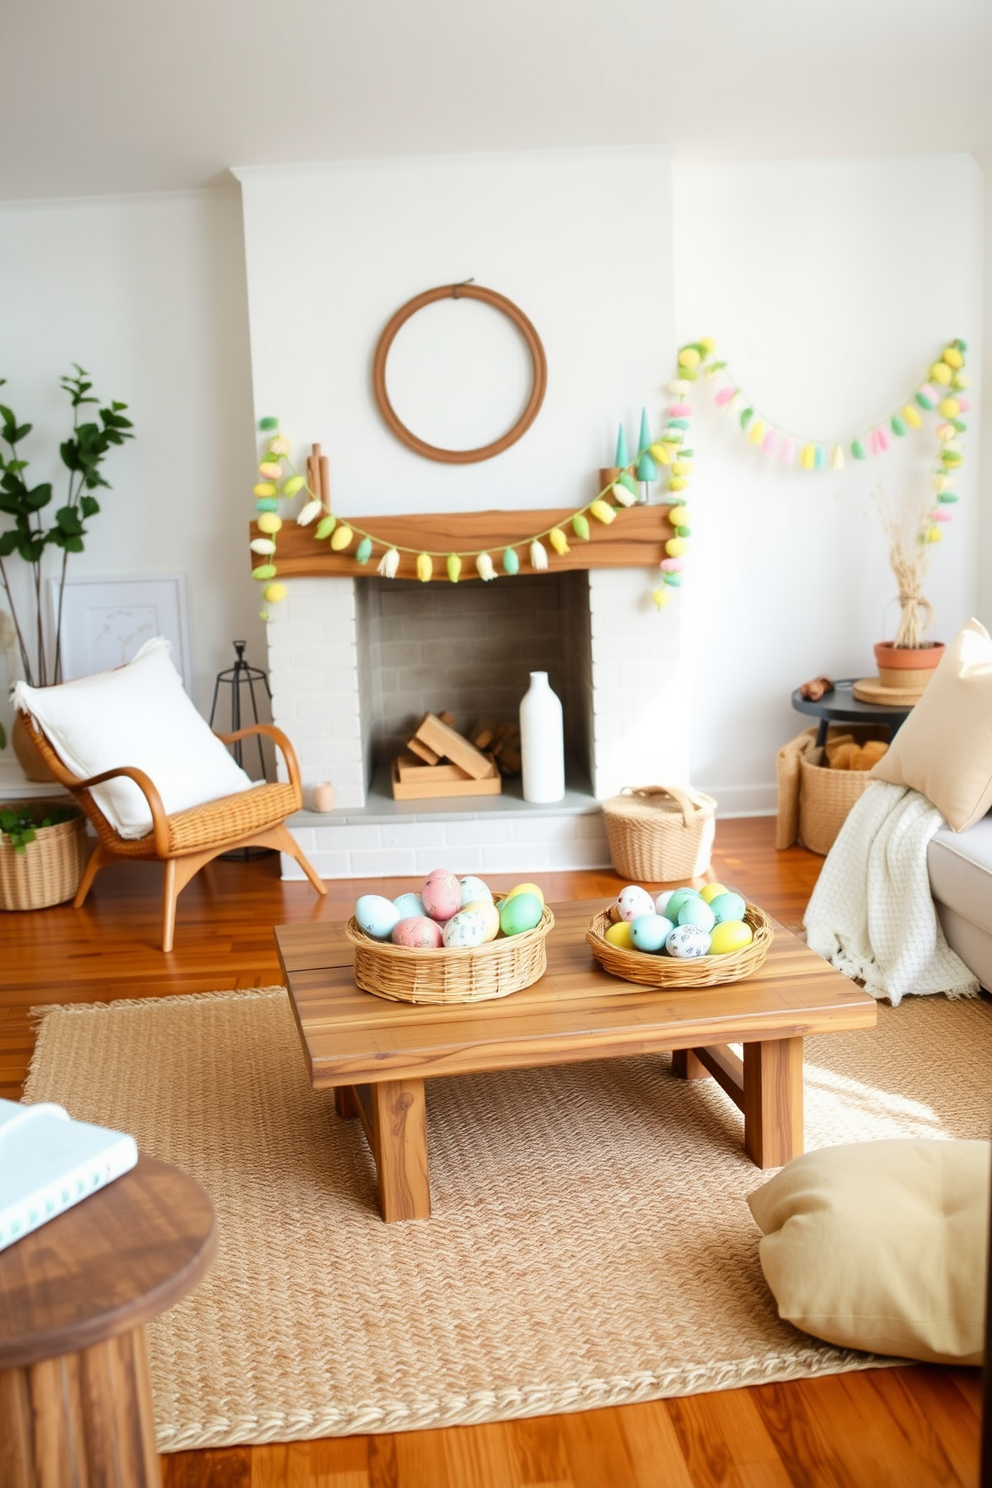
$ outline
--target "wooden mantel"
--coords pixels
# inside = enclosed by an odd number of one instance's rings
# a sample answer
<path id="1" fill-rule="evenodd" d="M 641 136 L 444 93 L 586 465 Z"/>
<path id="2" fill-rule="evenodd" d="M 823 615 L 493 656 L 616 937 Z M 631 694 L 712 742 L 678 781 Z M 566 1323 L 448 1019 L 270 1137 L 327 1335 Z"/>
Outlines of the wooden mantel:
<path id="1" fill-rule="evenodd" d="M 664 542 L 675 534 L 668 520 L 669 505 L 637 505 L 619 511 L 610 525 L 589 517 L 590 539 L 585 542 L 573 536 L 571 522 L 577 508 L 374 516 L 354 520 L 358 528 L 366 527 L 377 543 L 367 564 L 358 564 L 352 552 L 332 552 L 329 541 L 316 542 L 313 527 L 301 528 L 293 520 L 286 521 L 278 535 L 275 562 L 280 580 L 298 577 L 374 576 L 386 544 L 396 545 L 402 552 L 397 578 L 415 579 L 416 552 L 489 551 L 500 577 L 502 551 L 509 546 L 516 547 L 522 573 L 531 572 L 526 542 L 531 535 L 560 525 L 570 544 L 569 553 L 557 556 L 545 540 L 550 572 L 610 567 L 657 567 L 664 555 Z M 435 559 L 433 579 L 448 582 L 443 558 Z M 462 579 L 477 578 L 472 559 L 465 559 Z M 263 561 L 249 552 L 253 567 Z M 250 537 L 260 536 L 253 522 Z"/>

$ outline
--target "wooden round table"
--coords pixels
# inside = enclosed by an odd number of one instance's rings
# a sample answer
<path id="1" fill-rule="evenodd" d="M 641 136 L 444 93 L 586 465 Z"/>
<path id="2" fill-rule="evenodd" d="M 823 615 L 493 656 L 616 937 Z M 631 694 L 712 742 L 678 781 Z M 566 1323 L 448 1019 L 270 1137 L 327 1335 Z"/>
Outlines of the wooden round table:
<path id="1" fill-rule="evenodd" d="M 148 1320 L 174 1305 L 202 1279 L 216 1250 L 215 1218 L 211 1199 L 191 1177 L 168 1164 L 143 1155 L 133 1170 L 0 1252 L 0 1483 L 5 1488 L 53 1488 L 71 1484 L 160 1485 L 145 1326 Z"/>

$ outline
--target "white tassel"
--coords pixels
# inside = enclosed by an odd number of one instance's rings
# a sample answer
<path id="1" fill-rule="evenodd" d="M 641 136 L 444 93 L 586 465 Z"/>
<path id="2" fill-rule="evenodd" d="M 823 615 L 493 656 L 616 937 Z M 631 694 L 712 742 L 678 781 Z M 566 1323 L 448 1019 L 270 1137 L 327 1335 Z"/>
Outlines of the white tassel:
<path id="1" fill-rule="evenodd" d="M 529 556 L 531 567 L 537 570 L 547 570 L 549 565 L 549 560 L 547 552 L 542 543 L 537 540 L 533 540 L 530 545 Z"/>
<path id="2" fill-rule="evenodd" d="M 475 566 L 480 577 L 484 582 L 488 582 L 496 578 L 495 570 L 491 556 L 487 553 L 482 553 L 477 557 Z"/>
<path id="3" fill-rule="evenodd" d="M 377 567 L 377 574 L 390 579 L 395 577 L 399 566 L 399 552 L 394 548 L 390 548 L 384 554 Z"/>
<path id="4" fill-rule="evenodd" d="M 274 554 L 276 550 L 276 546 L 275 542 L 268 538 L 256 538 L 250 542 L 251 551 L 257 554 L 266 556 Z"/>
<path id="5" fill-rule="evenodd" d="M 299 513 L 296 519 L 298 525 L 303 526 L 307 526 L 315 520 L 322 510 L 322 503 L 318 500 L 312 500 L 306 503 Z"/>

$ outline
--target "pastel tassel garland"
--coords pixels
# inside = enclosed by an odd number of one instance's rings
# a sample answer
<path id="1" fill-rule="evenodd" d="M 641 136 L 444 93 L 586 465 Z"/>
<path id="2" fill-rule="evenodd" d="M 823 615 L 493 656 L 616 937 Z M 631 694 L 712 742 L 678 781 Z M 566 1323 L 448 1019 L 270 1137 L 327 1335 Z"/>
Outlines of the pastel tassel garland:
<path id="1" fill-rule="evenodd" d="M 765 425 L 759 417 L 753 423 L 750 427 L 747 434 L 748 442 L 754 445 L 761 445 L 766 431 Z"/>
<path id="2" fill-rule="evenodd" d="M 791 464 L 795 456 L 795 446 L 794 442 L 790 437 L 786 436 L 782 440 L 778 450 L 778 457 L 780 462 L 784 464 Z"/>
<path id="3" fill-rule="evenodd" d="M 417 556 L 416 563 L 416 574 L 418 579 L 422 582 L 427 582 L 431 579 L 433 571 L 433 563 L 430 555 L 426 553 L 421 553 Z"/>
<path id="4" fill-rule="evenodd" d="M 453 553 L 448 555 L 446 562 L 446 569 L 448 578 L 451 583 L 456 584 L 459 580 L 461 574 L 462 564 L 462 558 L 457 554 Z"/>
<path id="5" fill-rule="evenodd" d="M 733 387 L 729 386 L 725 386 L 717 391 L 714 397 L 714 403 L 719 408 L 723 408 L 733 400 L 737 394 L 737 390 Z"/>
<path id="6" fill-rule="evenodd" d="M 541 542 L 536 539 L 531 542 L 529 549 L 529 560 L 532 568 L 538 571 L 548 570 L 549 562 L 548 553 Z"/>
<path id="7" fill-rule="evenodd" d="M 772 456 L 775 452 L 778 437 L 775 430 L 768 430 L 762 442 L 762 451 L 765 455 Z"/>
<path id="8" fill-rule="evenodd" d="M 297 525 L 304 527 L 310 525 L 319 515 L 322 509 L 322 503 L 318 500 L 312 500 L 304 505 L 298 514 L 296 519 Z"/>
<path id="9" fill-rule="evenodd" d="M 492 581 L 496 576 L 495 570 L 491 556 L 487 553 L 481 553 L 476 559 L 476 567 L 479 577 L 485 582 Z"/>
<path id="10" fill-rule="evenodd" d="M 398 570 L 400 555 L 396 548 L 390 548 L 384 553 L 377 566 L 377 575 L 387 578 L 394 578 Z"/>
<path id="11" fill-rule="evenodd" d="M 560 528 L 556 527 L 551 530 L 548 534 L 548 539 L 552 547 L 557 554 L 562 555 L 567 554 L 570 550 L 565 534 Z"/>
<path id="12" fill-rule="evenodd" d="M 843 449 L 840 443 L 836 443 L 833 448 L 830 463 L 830 468 L 834 470 L 840 470 L 844 468 L 845 462 Z"/>

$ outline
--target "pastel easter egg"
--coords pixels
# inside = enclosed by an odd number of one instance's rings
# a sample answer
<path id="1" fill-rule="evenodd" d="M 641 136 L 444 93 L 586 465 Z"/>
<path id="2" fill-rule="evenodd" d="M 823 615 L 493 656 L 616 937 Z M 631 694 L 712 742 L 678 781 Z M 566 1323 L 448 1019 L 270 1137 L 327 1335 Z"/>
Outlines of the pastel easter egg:
<path id="1" fill-rule="evenodd" d="M 529 893 L 538 898 L 543 909 L 545 902 L 544 893 L 537 884 L 526 882 L 517 885 L 510 890 L 506 897 L 508 899 L 513 897 L 522 893 Z"/>
<path id="2" fill-rule="evenodd" d="M 394 899 L 393 903 L 399 914 L 400 918 L 426 916 L 426 910 L 421 894 L 413 892 L 407 892 Z"/>
<path id="3" fill-rule="evenodd" d="M 684 924 L 676 926 L 667 938 L 666 949 L 674 959 L 694 959 L 709 954 L 710 934 L 700 926 Z"/>
<path id="4" fill-rule="evenodd" d="M 486 939 L 486 927 L 481 915 L 464 909 L 458 912 L 445 923 L 442 934 L 443 944 L 451 949 L 462 949 L 473 948 L 483 944 Z"/>
<path id="5" fill-rule="evenodd" d="M 701 894 L 690 886 L 673 890 L 666 904 L 661 911 L 676 924 L 678 920 L 678 912 L 684 902 L 690 899 L 701 899 Z"/>
<path id="6" fill-rule="evenodd" d="M 544 907 L 537 896 L 531 893 L 524 892 L 503 900 L 499 908 L 500 926 L 505 937 L 530 931 L 540 923 Z"/>
<path id="7" fill-rule="evenodd" d="M 746 907 L 745 900 L 738 894 L 727 891 L 709 902 L 717 923 L 728 921 L 743 920 Z"/>
<path id="8" fill-rule="evenodd" d="M 694 899 L 686 899 L 679 906 L 677 914 L 677 924 L 697 926 L 709 934 L 716 922 L 716 917 L 713 909 L 701 896 Z"/>
<path id="9" fill-rule="evenodd" d="M 616 901 L 622 917 L 625 921 L 632 922 L 641 915 L 654 912 L 655 906 L 651 895 L 640 886 L 628 885 L 623 888 L 618 895 Z"/>
<path id="10" fill-rule="evenodd" d="M 500 930 L 500 918 L 499 911 L 492 898 L 474 900 L 463 907 L 463 912 L 472 912 L 478 915 L 482 919 L 485 931 L 484 942 L 494 941 Z"/>
<path id="11" fill-rule="evenodd" d="M 363 931 L 374 938 L 383 940 L 388 939 L 395 926 L 402 917 L 397 908 L 389 899 L 377 894 L 367 894 L 359 897 L 355 906 L 355 919 Z"/>
<path id="12" fill-rule="evenodd" d="M 632 933 L 630 923 L 621 920 L 608 926 L 604 933 L 604 939 L 615 947 L 627 950 L 632 949 Z"/>
<path id="13" fill-rule="evenodd" d="M 463 908 L 478 900 L 487 900 L 492 901 L 492 892 L 484 881 L 472 875 L 460 878 L 461 900 Z"/>
<path id="14" fill-rule="evenodd" d="M 409 949 L 436 949 L 442 946 L 442 931 L 441 926 L 429 918 L 422 916 L 414 916 L 398 921 L 391 933 L 390 938 L 393 944 Z"/>
<path id="15" fill-rule="evenodd" d="M 630 937 L 632 946 L 638 950 L 649 953 L 657 953 L 663 950 L 668 937 L 675 928 L 670 920 L 663 916 L 653 912 L 638 917 L 630 924 Z"/>
<path id="16" fill-rule="evenodd" d="M 699 892 L 701 897 L 708 903 L 712 903 L 713 900 L 720 895 L 727 892 L 726 886 L 719 883 L 707 883 Z"/>
<path id="17" fill-rule="evenodd" d="M 663 890 L 655 897 L 654 906 L 656 913 L 663 915 L 667 913 L 667 908 L 676 890 Z"/>
<path id="18" fill-rule="evenodd" d="M 749 925 L 740 920 L 727 920 L 716 925 L 711 933 L 710 942 L 710 954 L 719 955 L 732 953 L 743 949 L 753 941 L 753 933 Z"/>
<path id="19" fill-rule="evenodd" d="M 422 890 L 422 897 L 428 916 L 442 923 L 448 920 L 462 908 L 461 888 L 459 880 L 452 873 L 436 872 L 426 880 Z"/>

